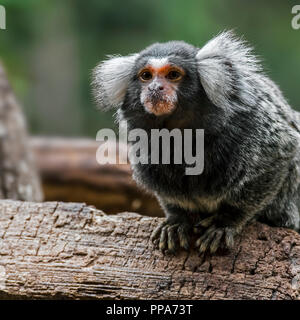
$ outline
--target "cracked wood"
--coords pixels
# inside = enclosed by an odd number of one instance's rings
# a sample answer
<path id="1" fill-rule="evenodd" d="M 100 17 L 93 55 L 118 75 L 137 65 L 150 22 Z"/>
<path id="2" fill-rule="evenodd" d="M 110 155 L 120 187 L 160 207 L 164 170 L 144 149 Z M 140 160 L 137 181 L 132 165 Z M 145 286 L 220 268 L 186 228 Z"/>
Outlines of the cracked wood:
<path id="1" fill-rule="evenodd" d="M 148 236 L 162 219 L 142 216 L 135 213 L 125 213 L 109 216 L 98 210 L 80 203 L 62 203 L 54 202 L 36 203 L 1 200 L 0 208 L 0 298 L 56 298 L 83 299 L 88 298 L 111 299 L 300 299 L 300 235 L 291 230 L 280 228 L 273 228 L 257 223 L 248 226 L 241 237 L 237 239 L 235 248 L 228 255 L 218 255 L 201 260 L 195 251 L 187 253 L 183 251 L 177 256 L 163 255 L 152 247 Z"/>

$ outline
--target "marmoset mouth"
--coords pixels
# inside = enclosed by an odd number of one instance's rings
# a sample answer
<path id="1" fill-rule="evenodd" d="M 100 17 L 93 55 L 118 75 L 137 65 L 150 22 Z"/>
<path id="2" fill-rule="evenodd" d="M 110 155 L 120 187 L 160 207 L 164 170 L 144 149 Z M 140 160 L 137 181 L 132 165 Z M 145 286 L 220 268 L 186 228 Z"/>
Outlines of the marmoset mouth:
<path id="1" fill-rule="evenodd" d="M 154 115 L 158 116 L 170 114 L 175 110 L 176 106 L 176 104 L 168 101 L 162 100 L 155 101 L 155 103 L 152 99 L 152 101 L 149 101 L 145 102 L 145 107 L 146 111 L 147 111 L 154 114 Z"/>

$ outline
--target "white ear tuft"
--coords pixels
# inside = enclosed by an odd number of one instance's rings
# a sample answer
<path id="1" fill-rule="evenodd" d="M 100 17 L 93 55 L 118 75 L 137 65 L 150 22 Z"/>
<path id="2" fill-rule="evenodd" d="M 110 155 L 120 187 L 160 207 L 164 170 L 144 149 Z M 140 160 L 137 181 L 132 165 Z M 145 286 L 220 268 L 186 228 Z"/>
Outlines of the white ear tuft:
<path id="1" fill-rule="evenodd" d="M 100 63 L 93 71 L 93 79 L 92 84 L 94 97 L 101 108 L 106 110 L 119 107 L 122 103 L 124 99 L 128 85 L 131 74 L 132 69 L 135 63 L 138 54 L 134 54 L 127 56 L 117 56 L 109 57 L 109 59 Z"/>
<path id="2" fill-rule="evenodd" d="M 200 80 L 209 99 L 216 105 L 224 108 L 224 107 L 228 106 L 230 96 L 237 90 L 247 94 L 242 96 L 241 98 L 251 99 L 253 89 L 251 87 L 251 77 L 261 71 L 258 59 L 252 54 L 252 48 L 247 45 L 243 40 L 237 38 L 231 30 L 220 34 L 211 40 L 203 47 L 199 50 L 196 56 Z"/>

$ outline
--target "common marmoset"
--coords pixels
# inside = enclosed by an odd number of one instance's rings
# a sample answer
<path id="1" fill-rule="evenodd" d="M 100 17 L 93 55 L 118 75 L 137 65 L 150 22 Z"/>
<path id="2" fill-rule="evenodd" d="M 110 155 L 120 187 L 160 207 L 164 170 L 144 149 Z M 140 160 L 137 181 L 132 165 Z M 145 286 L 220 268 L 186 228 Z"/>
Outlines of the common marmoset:
<path id="1" fill-rule="evenodd" d="M 299 230 L 300 134 L 300 115 L 290 107 L 275 83 L 264 74 L 258 60 L 252 53 L 252 49 L 242 40 L 237 38 L 231 31 L 220 33 L 201 48 L 179 41 L 153 44 L 139 53 L 123 57 L 111 57 L 98 65 L 94 71 L 93 88 L 98 103 L 103 109 L 116 108 L 118 121 L 127 121 L 128 129 L 142 128 L 148 132 L 152 129 L 195 128 L 204 129 L 204 169 L 201 175 L 185 175 L 186 164 L 132 164 L 134 179 L 157 197 L 166 215 L 166 220 L 152 233 L 152 239 L 162 251 L 168 250 L 172 252 L 179 248 L 189 249 L 192 235 L 195 231 L 200 233 L 196 246 L 201 253 L 206 252 L 214 253 L 219 247 L 231 248 L 234 243 L 234 238 L 250 220 L 257 219 L 273 226 L 284 227 Z"/>

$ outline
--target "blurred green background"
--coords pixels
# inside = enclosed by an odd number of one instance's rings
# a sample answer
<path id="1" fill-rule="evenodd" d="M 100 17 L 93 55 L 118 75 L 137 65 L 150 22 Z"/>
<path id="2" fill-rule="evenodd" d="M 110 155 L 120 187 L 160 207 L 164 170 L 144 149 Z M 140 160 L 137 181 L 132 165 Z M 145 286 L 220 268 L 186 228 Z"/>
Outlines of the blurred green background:
<path id="1" fill-rule="evenodd" d="M 24 108 L 32 134 L 95 137 L 97 131 L 103 127 L 113 127 L 112 113 L 102 113 L 97 111 L 90 92 L 90 80 L 91 72 L 95 65 L 108 54 L 125 54 L 137 52 L 155 41 L 184 40 L 200 47 L 208 40 L 224 29 L 234 29 L 238 35 L 243 35 L 254 47 L 257 54 L 262 57 L 264 66 L 269 74 L 279 85 L 293 107 L 300 110 L 299 74 L 300 60 L 300 30 L 293 30 L 291 26 L 292 7 L 300 1 L 274 0 L 270 1 L 246 0 L 185 0 L 85 0 L 0 0 L 0 4 L 5 6 L 7 13 L 7 30 L 0 30 L 0 59 L 4 62 L 10 80 Z"/>

